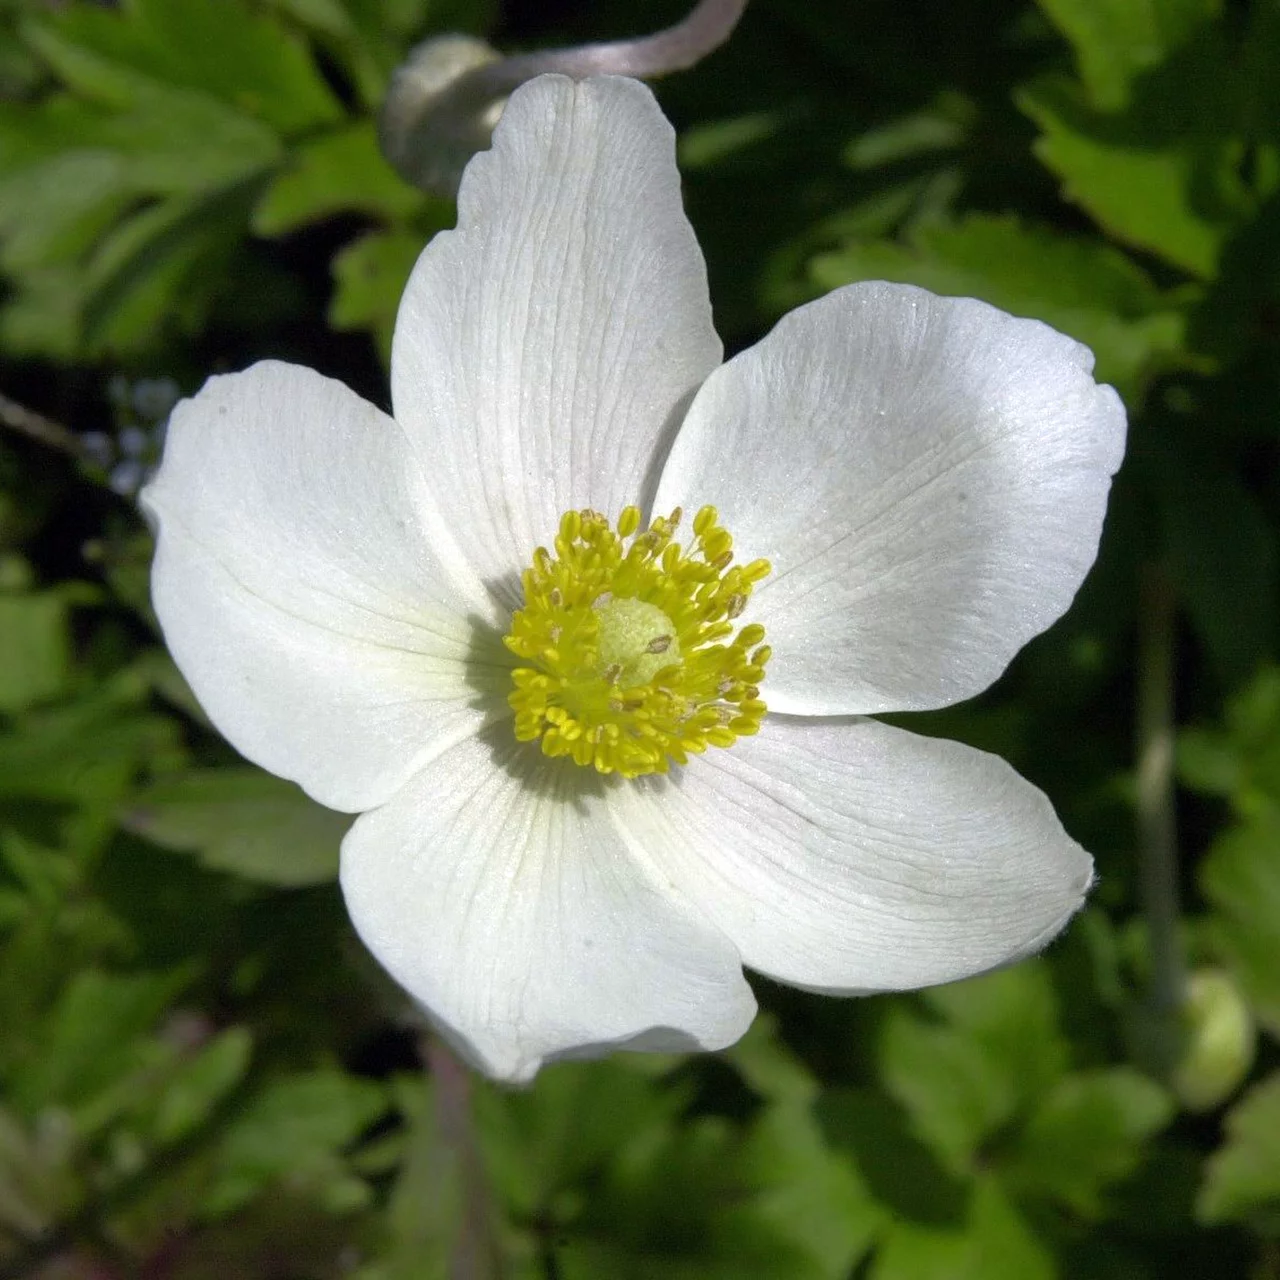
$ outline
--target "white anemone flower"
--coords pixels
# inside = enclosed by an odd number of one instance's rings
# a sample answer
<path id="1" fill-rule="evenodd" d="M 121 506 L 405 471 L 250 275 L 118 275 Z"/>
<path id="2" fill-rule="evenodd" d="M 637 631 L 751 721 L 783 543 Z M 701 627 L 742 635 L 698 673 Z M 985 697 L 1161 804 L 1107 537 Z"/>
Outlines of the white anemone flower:
<path id="1" fill-rule="evenodd" d="M 159 532 L 152 593 L 170 650 L 214 723 L 246 757 L 357 819 L 341 849 L 341 885 L 354 925 L 371 951 L 469 1060 L 494 1077 L 527 1081 L 547 1060 L 623 1049 L 718 1049 L 740 1038 L 756 1011 L 743 966 L 798 988 L 845 995 L 916 988 L 977 974 L 1040 949 L 1081 905 L 1093 868 L 1041 794 L 995 756 L 864 718 L 879 712 L 938 708 L 986 689 L 1021 646 L 1064 612 L 1096 555 L 1110 480 L 1123 455 L 1124 412 L 1114 391 L 1093 381 L 1091 352 L 1041 323 L 894 283 L 853 284 L 794 311 L 757 345 L 722 364 L 702 258 L 682 207 L 672 131 L 647 88 L 631 80 L 542 77 L 513 93 L 488 151 L 472 160 L 459 191 L 457 230 L 434 237 L 416 264 L 401 304 L 392 352 L 392 417 L 312 370 L 269 361 L 213 380 L 174 412 L 159 473 L 142 498 Z"/>

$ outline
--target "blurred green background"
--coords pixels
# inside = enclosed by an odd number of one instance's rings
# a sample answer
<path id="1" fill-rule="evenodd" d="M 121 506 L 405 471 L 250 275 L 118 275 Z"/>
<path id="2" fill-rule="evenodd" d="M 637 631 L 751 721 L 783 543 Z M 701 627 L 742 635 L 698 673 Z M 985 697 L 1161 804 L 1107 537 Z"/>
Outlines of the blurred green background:
<path id="1" fill-rule="evenodd" d="M 454 209 L 403 184 L 379 158 L 372 121 L 391 72 L 414 41 L 452 29 L 484 34 L 506 51 L 646 33 L 682 16 L 678 0 L 512 0 L 0 0 L 0 1277 L 416 1280 L 435 1277 L 996 1280 L 1280 1277 L 1280 669 L 1276 669 L 1280 358 L 1280 0 L 754 0 L 728 46 L 657 89 L 678 130 L 689 211 L 708 257 L 718 325 L 731 351 L 753 341 L 794 304 L 857 278 L 905 280 L 1041 318 L 1089 344 L 1131 410 L 1130 453 L 1114 492 L 1101 559 L 1071 612 L 973 704 L 900 722 L 998 751 L 1047 792 L 1100 871 L 1089 906 L 1044 956 L 992 976 L 915 995 L 835 1002 L 756 982 L 763 1015 L 740 1046 L 707 1059 L 628 1058 L 550 1068 L 525 1093 L 471 1080 L 434 1044 L 350 931 L 333 880 L 344 820 L 240 761 L 205 722 L 161 645 L 146 598 L 150 541 L 133 501 L 174 398 L 267 355 L 308 363 L 386 405 L 386 355 L 398 296 L 416 254 Z"/>

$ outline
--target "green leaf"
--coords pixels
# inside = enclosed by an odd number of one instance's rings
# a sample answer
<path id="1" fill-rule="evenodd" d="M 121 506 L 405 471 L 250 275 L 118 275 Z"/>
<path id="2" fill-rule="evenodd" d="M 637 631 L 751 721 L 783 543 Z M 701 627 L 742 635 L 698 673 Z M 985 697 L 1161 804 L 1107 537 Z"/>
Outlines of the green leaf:
<path id="1" fill-rule="evenodd" d="M 1192 319 L 1192 336 L 1197 348 L 1227 362 L 1236 361 L 1269 343 L 1273 318 L 1280 307 L 1280 196 L 1274 195 L 1262 205 L 1257 214 L 1228 241 L 1222 256 L 1219 274 Z"/>
<path id="2" fill-rule="evenodd" d="M 1200 728 L 1187 728 L 1178 733 L 1176 756 L 1179 780 L 1190 789 L 1208 794 L 1229 797 L 1238 791 L 1245 779 L 1245 767 L 1234 745 L 1226 735 L 1218 731 Z"/>
<path id="3" fill-rule="evenodd" d="M 12 357 L 41 357 L 66 363 L 74 360 L 80 353 L 79 333 L 83 283 L 79 273 L 74 267 L 63 265 L 22 276 L 20 291 L 0 302 L 0 344 Z"/>
<path id="4" fill-rule="evenodd" d="M 1280 805 L 1280 669 L 1271 666 L 1265 667 L 1227 703 L 1224 728 L 1199 727 L 1184 730 L 1179 739 L 1178 762 L 1183 782 L 1194 789 L 1230 798 L 1237 813 L 1247 818 Z"/>
<path id="5" fill-rule="evenodd" d="M 176 324 L 189 329 L 197 326 L 223 284 L 225 264 L 240 241 L 256 185 L 251 181 L 246 188 L 231 188 L 203 198 L 178 198 L 149 206 L 120 223 L 102 242 L 85 272 L 84 335 L 90 351 L 123 353 L 147 348 L 165 328 Z"/>
<path id="6" fill-rule="evenodd" d="M 58 695 L 66 689 L 71 669 L 71 650 L 66 601 L 63 592 L 52 591 L 42 593 L 0 594 L 0 714 L 17 712 Z"/>
<path id="7" fill-rule="evenodd" d="M 758 1218 L 811 1254 L 824 1275 L 843 1280 L 868 1252 L 887 1215 L 850 1163 L 839 1158 L 825 1142 L 822 1130 L 809 1107 L 793 1101 L 767 1108 L 752 1126 L 738 1159 L 744 1180 L 757 1187 L 755 1207 Z"/>
<path id="8" fill-rule="evenodd" d="M 407 228 L 370 233 L 356 240 L 334 257 L 332 266 L 336 287 L 329 311 L 329 322 L 339 330 L 366 329 L 372 333 L 384 362 L 389 362 L 391 343 L 399 301 L 412 269 L 428 237 Z"/>
<path id="9" fill-rule="evenodd" d="M 1200 885 L 1213 910 L 1207 928 L 1222 958 L 1231 966 L 1250 998 L 1259 1021 L 1275 1035 L 1280 1037 L 1280 966 L 1275 962 L 1280 953 L 1280 811 L 1261 811 L 1254 819 L 1228 829 L 1216 839 L 1200 869 Z"/>
<path id="10" fill-rule="evenodd" d="M 425 203 L 426 197 L 397 176 L 380 153 L 372 121 L 364 121 L 304 143 L 291 156 L 288 164 L 269 188 L 253 214 L 253 231 L 264 236 L 276 236 L 338 213 L 351 212 L 394 220 L 407 216 Z"/>
<path id="11" fill-rule="evenodd" d="M 596 1280 L 602 1276 L 639 1280 L 657 1276 L 684 1280 L 829 1280 L 829 1273 L 807 1245 L 796 1240 L 793 1224 L 778 1225 L 761 1204 L 776 1176 L 776 1169 L 765 1169 L 735 1126 L 719 1117 L 700 1116 L 686 1124 L 638 1133 L 614 1162 L 601 1189 L 588 1200 L 572 1234 L 566 1233 L 565 1247 L 557 1253 L 557 1270 L 568 1280 Z"/>
<path id="12" fill-rule="evenodd" d="M 191 980 L 186 973 L 113 974 L 92 970 L 74 976 L 48 1015 L 31 1055 L 14 1071 L 9 1094 L 22 1111 L 32 1115 L 40 1108 L 54 1105 L 69 1108 L 91 1102 L 96 1095 L 138 1065 L 141 1042 L 178 991 Z"/>
<path id="13" fill-rule="evenodd" d="M 924 1021 L 901 1007 L 891 1010 L 882 1029 L 879 1050 L 880 1070 L 886 1089 L 909 1113 L 914 1131 L 953 1173 L 962 1174 L 970 1169 L 984 1141 L 1014 1117 L 1020 1100 L 1020 1089 L 980 1043 L 945 1026 Z"/>
<path id="14" fill-rule="evenodd" d="M 868 1089 L 826 1088 L 815 1105 L 816 1118 L 829 1146 L 848 1158 L 876 1201 L 896 1220 L 948 1227 L 961 1221 L 966 1207 L 967 1182 L 951 1174 L 909 1128 L 906 1117 L 890 1098 Z"/>
<path id="15" fill-rule="evenodd" d="M 1206 648 L 1219 678 L 1231 687 L 1253 676 L 1261 663 L 1274 656 L 1275 602 L 1280 596 L 1280 574 L 1273 521 L 1238 476 L 1202 441 L 1195 441 L 1178 455 L 1176 437 L 1169 432 L 1153 452 L 1160 489 L 1159 498 L 1170 572 L 1197 635 Z"/>
<path id="16" fill-rule="evenodd" d="M 1175 1108 L 1166 1090 L 1127 1066 L 1068 1075 L 1045 1097 L 1016 1137 L 1004 1171 L 1017 1190 L 1050 1197 L 1085 1218 L 1098 1218 L 1103 1212 L 1102 1192 L 1134 1171 L 1144 1156 L 1144 1142 L 1171 1120 Z"/>
<path id="17" fill-rule="evenodd" d="M 1057 1025 L 1057 1009 L 1047 971 L 1041 963 L 1032 962 L 927 993 L 926 999 L 947 1021 L 925 1021 L 904 1005 L 891 1009 L 882 1030 L 878 1056 L 885 1089 L 906 1109 L 916 1133 L 952 1172 L 963 1174 L 972 1169 L 985 1144 L 1026 1109 L 1065 1069 L 1066 1049 Z"/>
<path id="18" fill-rule="evenodd" d="M 917 284 L 941 294 L 978 297 L 1012 313 L 1040 318 L 1090 346 L 1097 358 L 1097 375 L 1134 398 L 1152 374 L 1179 361 L 1184 325 L 1179 300 L 1158 290 L 1142 270 L 1125 255 L 1099 241 L 1073 237 L 1008 216 L 971 215 L 960 222 L 926 222 L 913 227 L 904 246 L 875 241 L 849 244 L 810 263 L 812 280 L 826 290 L 860 279 L 884 279 Z"/>
<path id="19" fill-rule="evenodd" d="M 145 684 L 127 677 L 123 682 L 101 686 L 92 697 L 63 708 L 28 712 L 7 731 L 0 731 L 0 796 L 47 800 L 83 807 L 118 803 L 144 761 L 160 762 L 173 753 L 177 744 L 177 725 L 170 719 L 138 712 L 135 708 L 145 695 Z"/>
<path id="20" fill-rule="evenodd" d="M 8 273 L 22 274 L 54 263 L 80 260 L 136 197 L 120 156 L 101 150 L 56 152 L 42 162 L 0 175 L 0 263 Z M 5 120 L 0 106 L 0 130 L 16 127 L 14 122 Z"/>
<path id="21" fill-rule="evenodd" d="M 340 843 L 352 818 L 329 811 L 308 798 L 298 787 L 264 772 L 247 767 L 192 771 L 159 781 L 134 796 L 121 816 L 125 827 L 165 848 L 196 854 L 205 866 L 266 884 L 289 887 L 328 882 L 336 877 Z"/>
<path id="22" fill-rule="evenodd" d="M 1036 1098 L 1062 1075 L 1067 1065 L 1067 1046 L 1059 1027 L 1060 1015 L 1051 971 L 1045 962 L 1034 959 L 982 976 L 928 989 L 921 993 L 922 999 L 957 1031 L 979 1044 L 1017 1088 L 1024 1103 Z"/>
<path id="23" fill-rule="evenodd" d="M 79 1154 L 75 1132 L 65 1117 L 46 1115 L 40 1125 L 28 1125 L 12 1112 L 0 1107 L 0 1246 L 17 1242 L 12 1238 L 34 1239 L 43 1233 L 75 1203 L 79 1193 L 79 1180 L 75 1164 Z"/>
<path id="24" fill-rule="evenodd" d="M 252 1036 L 245 1027 L 232 1027 L 218 1035 L 201 1047 L 193 1057 L 181 1061 L 165 1081 L 155 1099 L 149 1126 L 152 1141 L 164 1148 L 190 1134 L 208 1119 L 214 1108 L 246 1075 L 252 1052 Z"/>
<path id="25" fill-rule="evenodd" d="M 1039 6 L 1074 46 L 1082 78 L 1096 106 L 1108 108 L 1123 106 L 1131 81 L 1141 72 L 1159 64 L 1203 24 L 1217 17 L 1220 9 L 1219 0 L 1038 0 Z"/>
<path id="26" fill-rule="evenodd" d="M 815 1100 L 820 1091 L 819 1083 L 805 1064 L 785 1045 L 780 1036 L 776 1019 L 767 1013 L 761 1013 L 755 1019 L 745 1035 L 722 1054 L 756 1093 L 770 1102 L 806 1106 Z"/>
<path id="27" fill-rule="evenodd" d="M 1009 1201 L 994 1180 L 986 1176 L 976 1181 L 963 1222 L 953 1227 L 932 1227 L 906 1222 L 893 1223 L 869 1271 L 870 1280 L 1055 1280 L 1058 1273 L 1051 1253 Z"/>
<path id="28" fill-rule="evenodd" d="M 1234 135 L 1231 59 L 1218 40 L 1198 40 L 1188 47 L 1185 59 L 1173 60 L 1143 82 L 1143 89 L 1124 113 L 1101 114 L 1092 110 L 1072 87 L 1056 79 L 1044 79 L 1019 91 L 1018 104 L 1042 130 L 1035 148 L 1037 156 L 1063 181 L 1065 197 L 1080 205 L 1111 234 L 1132 245 L 1148 250 L 1197 277 L 1213 277 L 1224 238 L 1252 211 L 1256 198 L 1242 186 L 1238 165 L 1239 140 Z"/>
<path id="29" fill-rule="evenodd" d="M 319 74 L 304 44 L 269 16 L 254 12 L 240 0 L 129 0 L 116 12 L 73 6 L 52 23 L 27 25 L 25 37 L 73 89 L 116 107 L 137 106 L 152 86 L 163 83 L 205 93 L 287 135 L 339 120 L 342 110 Z"/>
<path id="30" fill-rule="evenodd" d="M 384 1090 L 373 1082 L 351 1076 L 331 1067 L 276 1080 L 265 1088 L 226 1132 L 216 1153 L 213 1180 L 203 1199 L 204 1213 L 219 1217 L 241 1206 L 271 1186 L 287 1180 L 294 1189 L 308 1187 L 315 1199 L 336 1213 L 364 1205 L 369 1195 L 367 1184 L 348 1171 L 339 1155 L 387 1110 L 388 1100 Z"/>
<path id="31" fill-rule="evenodd" d="M 1280 1073 L 1274 1073 L 1255 1086 L 1226 1117 L 1226 1143 L 1208 1160 L 1205 1181 L 1196 1205 L 1198 1217 L 1205 1223 L 1248 1222 L 1271 1234 L 1280 1229 Z"/>
<path id="32" fill-rule="evenodd" d="M 475 1093 L 476 1116 L 495 1188 L 520 1215 L 534 1215 L 546 1211 L 561 1195 L 601 1173 L 633 1135 L 654 1131 L 673 1118 L 688 1100 L 685 1090 L 659 1085 L 622 1059 L 589 1064 L 559 1063 L 542 1070 L 529 1090 L 508 1095 L 486 1090 Z"/>

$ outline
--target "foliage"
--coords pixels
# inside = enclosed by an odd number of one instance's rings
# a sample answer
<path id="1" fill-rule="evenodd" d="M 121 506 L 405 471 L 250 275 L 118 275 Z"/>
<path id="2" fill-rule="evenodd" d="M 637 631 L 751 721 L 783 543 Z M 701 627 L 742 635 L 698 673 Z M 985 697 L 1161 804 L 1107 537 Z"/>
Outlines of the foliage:
<path id="1" fill-rule="evenodd" d="M 1090 344 L 1131 408 L 1131 441 L 1098 567 L 1072 611 L 983 700 L 910 723 L 1000 751 L 1045 789 L 1100 866 L 1093 903 L 1049 953 L 1010 970 L 919 995 L 832 1002 L 759 983 L 763 1015 L 744 1042 L 717 1058 L 560 1064 L 520 1093 L 468 1079 L 359 949 L 332 883 L 345 820 L 237 759 L 210 728 L 163 650 L 145 597 L 150 538 L 131 501 L 172 395 L 269 355 L 304 360 L 382 402 L 395 302 L 417 252 L 454 209 L 405 185 L 379 157 L 373 118 L 390 74 L 415 40 L 451 28 L 487 33 L 509 46 L 605 38 L 677 16 L 680 4 L 563 4 L 551 26 L 536 5 L 459 0 L 1 0 L 0 27 L 0 390 L 70 427 L 74 457 L 13 431 L 0 433 L 0 1276 L 559 1277 L 923 1280 L 1274 1276 L 1280 1251 L 1280 674 L 1277 666 L 1280 366 L 1280 7 L 1271 0 L 923 0 L 908 12 L 884 0 L 755 0 L 727 48 L 659 90 L 679 130 L 688 206 L 708 256 L 718 321 L 731 349 L 755 339 L 789 306 L 860 277 L 911 281 L 1041 318 Z M 1184 943 L 1194 972 L 1179 1070 L 1165 1080 L 1149 1073 L 1148 945 L 1137 876 L 1133 758 L 1141 576 L 1157 571 L 1174 591 Z"/>

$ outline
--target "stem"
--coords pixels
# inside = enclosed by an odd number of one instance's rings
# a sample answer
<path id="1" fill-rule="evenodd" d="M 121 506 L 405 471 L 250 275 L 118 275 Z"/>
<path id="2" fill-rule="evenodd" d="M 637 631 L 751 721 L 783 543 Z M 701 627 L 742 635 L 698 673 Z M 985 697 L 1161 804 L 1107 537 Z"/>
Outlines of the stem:
<path id="1" fill-rule="evenodd" d="M 462 1193 L 462 1220 L 458 1227 L 449 1269 L 450 1280 L 492 1280 L 501 1274 L 501 1261 L 491 1230 L 490 1205 L 483 1158 L 472 1121 L 471 1078 L 467 1069 L 439 1037 L 430 1033 L 424 1037 L 421 1051 L 434 1081 L 437 1133 L 456 1158 Z"/>
<path id="2" fill-rule="evenodd" d="M 1179 930 L 1178 865 L 1174 793 L 1174 721 L 1176 601 L 1165 567 L 1152 563 L 1141 568 L 1139 586 L 1136 799 L 1140 896 L 1148 931 L 1152 970 L 1149 997 L 1155 1024 L 1157 1067 L 1165 1075 L 1176 1062 L 1180 1033 L 1179 1016 L 1185 996 L 1185 966 Z"/>
<path id="3" fill-rule="evenodd" d="M 85 456 L 85 450 L 79 438 L 66 427 L 28 408 L 0 393 L 0 425 L 46 446 L 51 447 L 81 461 Z"/>
<path id="4" fill-rule="evenodd" d="M 385 156 L 405 179 L 425 190 L 455 196 L 464 167 L 473 155 L 487 147 L 503 102 L 517 87 L 538 75 L 555 72 L 577 78 L 606 74 L 653 78 L 693 66 L 727 39 L 745 9 L 747 0 L 701 0 L 681 22 L 654 34 L 632 40 L 599 43 L 501 58 L 483 42 L 460 36 L 440 36 L 417 47 L 395 74 L 380 114 L 379 139 Z"/>
<path id="5" fill-rule="evenodd" d="M 488 87 L 490 99 L 507 94 L 537 74 L 556 72 L 578 78 L 608 74 L 653 78 L 690 68 L 726 41 L 746 8 L 747 0 L 701 0 L 681 22 L 655 34 L 631 40 L 590 44 L 575 48 L 544 51 L 508 58 L 473 71 L 465 78 Z"/>

